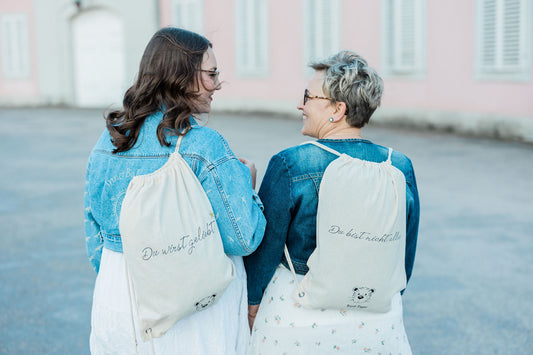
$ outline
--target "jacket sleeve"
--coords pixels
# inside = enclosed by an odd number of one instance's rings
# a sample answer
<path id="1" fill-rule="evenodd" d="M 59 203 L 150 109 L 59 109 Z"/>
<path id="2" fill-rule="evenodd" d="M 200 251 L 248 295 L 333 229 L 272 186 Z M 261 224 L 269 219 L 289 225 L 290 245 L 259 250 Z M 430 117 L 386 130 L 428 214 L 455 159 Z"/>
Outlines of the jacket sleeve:
<path id="1" fill-rule="evenodd" d="M 90 161 L 89 163 L 86 176 L 84 199 L 84 223 L 86 246 L 89 260 L 96 273 L 98 273 L 100 264 L 103 245 L 103 239 L 100 232 L 100 227 L 94 218 L 91 208 L 90 197 L 90 183 L 89 179 L 90 175 Z"/>
<path id="2" fill-rule="evenodd" d="M 420 213 L 420 207 L 419 198 L 414 170 L 411 163 L 409 171 L 406 175 L 407 210 L 406 217 L 407 218 L 406 225 L 406 240 L 405 263 L 405 267 L 407 282 L 408 282 L 412 274 L 417 246 L 418 232 Z"/>
<path id="3" fill-rule="evenodd" d="M 266 222 L 262 211 L 263 205 L 256 192 L 252 188 L 250 170 L 234 156 L 227 156 L 221 161 L 207 167 L 208 171 L 206 176 L 200 181 L 211 203 L 222 239 L 226 254 L 243 256 L 252 253 L 260 244 L 264 233 Z"/>
<path id="4" fill-rule="evenodd" d="M 270 161 L 259 191 L 259 195 L 264 204 L 264 213 L 267 221 L 267 225 L 264 238 L 258 249 L 252 254 L 244 259 L 247 274 L 248 286 L 248 305 L 255 305 L 260 304 L 264 292 L 282 258 L 291 219 L 291 212 L 293 204 L 291 199 L 290 178 L 288 169 L 282 156 L 276 154 Z"/>

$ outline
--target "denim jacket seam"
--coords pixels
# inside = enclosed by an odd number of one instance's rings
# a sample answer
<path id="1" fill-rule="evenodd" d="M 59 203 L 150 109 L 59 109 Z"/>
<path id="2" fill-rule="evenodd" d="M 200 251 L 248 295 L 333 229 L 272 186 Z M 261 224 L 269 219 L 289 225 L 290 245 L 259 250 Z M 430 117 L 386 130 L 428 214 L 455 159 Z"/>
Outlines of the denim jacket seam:
<path id="1" fill-rule="evenodd" d="M 293 183 L 291 174 L 290 169 L 289 169 L 284 156 L 282 155 L 281 154 L 282 163 L 287 172 L 289 185 L 289 193 L 290 207 L 291 211 L 294 207 L 293 194 Z"/>
<path id="2" fill-rule="evenodd" d="M 302 181 L 305 180 L 310 179 L 314 180 L 315 177 L 318 178 L 322 177 L 324 175 L 321 173 L 308 173 L 300 175 L 291 178 L 292 182 Z"/>
<path id="3" fill-rule="evenodd" d="M 114 153 L 105 149 L 97 148 L 99 149 L 94 149 L 94 152 L 111 156 L 129 159 L 143 159 L 164 158 L 168 158 L 173 153 L 153 154 L 144 154 L 138 155 L 128 154 Z"/>
<path id="4" fill-rule="evenodd" d="M 228 154 L 227 154 L 213 162 L 210 161 L 206 159 L 202 156 L 198 154 L 192 153 L 184 153 L 180 155 L 183 157 L 187 157 L 199 160 L 200 161 L 210 170 L 211 170 L 221 165 L 226 162 L 236 158 L 235 157 Z"/>
<path id="5" fill-rule="evenodd" d="M 220 140 L 223 144 L 225 148 L 226 152 L 229 156 L 231 152 L 231 150 L 227 142 L 224 138 L 218 131 L 214 131 L 217 136 L 218 136 Z"/>
<path id="6" fill-rule="evenodd" d="M 226 155 L 219 159 L 214 162 L 211 162 L 202 156 L 198 154 L 192 153 L 184 153 L 181 157 L 187 157 L 191 159 L 195 159 L 202 163 L 204 167 L 200 169 L 198 176 L 198 181 L 202 181 L 203 179 L 208 173 L 224 163 L 235 158 L 233 156 Z M 220 190 L 220 188 L 217 183 L 217 188 L 218 186 Z"/>
<path id="7" fill-rule="evenodd" d="M 302 262 L 291 257 L 291 261 L 293 265 L 294 269 L 296 273 L 301 275 L 305 275 L 309 270 L 307 266 L 307 263 Z M 290 269 L 287 260 L 284 255 L 281 262 L 289 271 Z"/>
<path id="8" fill-rule="evenodd" d="M 122 243 L 122 239 L 120 234 L 108 233 L 101 231 L 100 233 L 102 240 L 103 241 L 107 240 L 108 242 L 115 243 Z"/>

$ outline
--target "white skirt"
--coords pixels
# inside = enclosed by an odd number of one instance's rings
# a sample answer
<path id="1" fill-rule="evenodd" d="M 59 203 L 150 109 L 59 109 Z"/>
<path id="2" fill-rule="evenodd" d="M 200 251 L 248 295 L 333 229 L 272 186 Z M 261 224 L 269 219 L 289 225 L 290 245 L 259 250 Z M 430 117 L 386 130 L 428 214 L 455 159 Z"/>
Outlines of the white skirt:
<path id="1" fill-rule="evenodd" d="M 160 338 L 154 338 L 155 354 L 245 354 L 250 335 L 247 317 L 246 275 L 242 258 L 237 256 L 230 256 L 236 267 L 236 276 L 217 303 L 205 310 L 191 315 L 179 321 Z M 93 298 L 92 317 L 91 322 L 90 349 L 92 354 L 135 354 L 135 347 L 123 254 L 103 248 L 100 270 L 96 280 Z M 152 350 L 150 342 L 143 342 L 137 332 L 138 354 L 151 354 Z"/>
<path id="2" fill-rule="evenodd" d="M 293 276 L 289 270 L 280 265 L 277 269 L 265 292 L 257 315 L 254 323 L 248 354 L 261 354 L 265 355 L 280 354 L 363 354 L 367 353 L 376 354 L 400 354 L 407 355 L 412 353 L 403 324 L 402 298 L 399 293 L 393 297 L 391 312 L 381 314 L 349 310 L 312 310 L 303 308 L 300 304 L 293 300 L 291 296 L 296 287 Z M 298 275 L 299 282 L 304 276 Z"/>

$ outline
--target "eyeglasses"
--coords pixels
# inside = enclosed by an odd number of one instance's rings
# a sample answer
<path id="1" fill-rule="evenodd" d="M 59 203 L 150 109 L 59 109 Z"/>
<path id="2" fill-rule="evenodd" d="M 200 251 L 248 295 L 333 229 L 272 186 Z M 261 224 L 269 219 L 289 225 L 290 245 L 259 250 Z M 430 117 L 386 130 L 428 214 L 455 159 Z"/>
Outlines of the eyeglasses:
<path id="1" fill-rule="evenodd" d="M 304 92 L 303 102 L 304 106 L 310 99 L 324 99 L 328 100 L 333 101 L 333 99 L 325 97 L 317 96 L 313 96 L 309 95 L 309 92 L 306 88 Z"/>
<path id="2" fill-rule="evenodd" d="M 220 71 L 218 70 L 204 70 L 202 69 L 199 71 L 208 73 L 209 76 L 215 84 L 216 82 L 217 84 L 220 73 Z"/>

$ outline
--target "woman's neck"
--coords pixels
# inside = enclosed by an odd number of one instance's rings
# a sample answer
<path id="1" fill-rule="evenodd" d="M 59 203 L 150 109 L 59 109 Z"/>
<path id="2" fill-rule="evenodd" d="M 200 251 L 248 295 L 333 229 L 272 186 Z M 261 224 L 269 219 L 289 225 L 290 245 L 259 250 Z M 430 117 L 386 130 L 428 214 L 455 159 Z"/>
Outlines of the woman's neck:
<path id="1" fill-rule="evenodd" d="M 322 139 L 363 139 L 360 128 L 353 127 L 349 126 L 351 127 L 345 127 L 337 129 L 334 129 L 326 133 L 320 137 L 317 138 Z"/>

